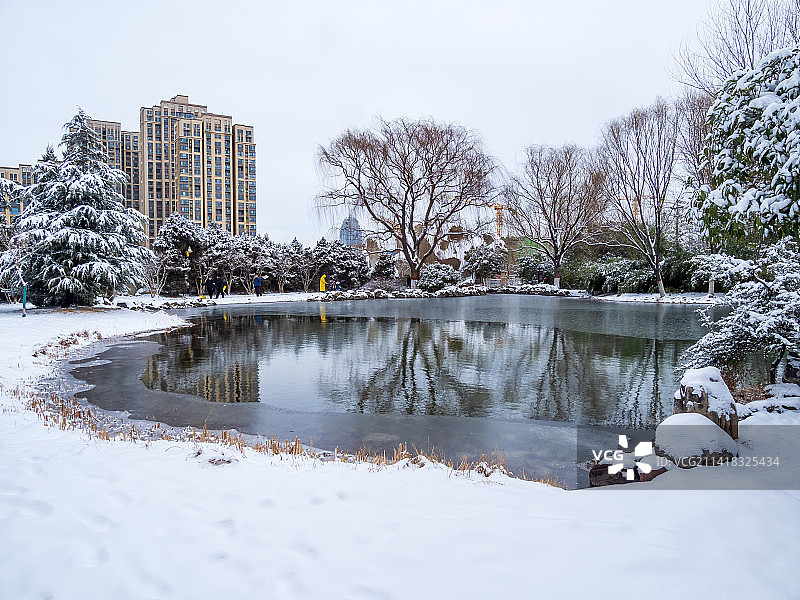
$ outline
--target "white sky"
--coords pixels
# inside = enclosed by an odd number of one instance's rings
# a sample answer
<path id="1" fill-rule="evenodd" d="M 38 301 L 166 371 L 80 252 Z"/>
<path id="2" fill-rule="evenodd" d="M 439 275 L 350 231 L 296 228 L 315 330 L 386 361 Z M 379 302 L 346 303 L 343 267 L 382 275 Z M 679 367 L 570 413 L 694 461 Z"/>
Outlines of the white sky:
<path id="1" fill-rule="evenodd" d="M 280 242 L 296 236 L 307 245 L 328 232 L 332 223 L 315 218 L 312 200 L 323 184 L 315 160 L 317 145 L 326 144 L 347 128 L 367 128 L 375 124 L 375 117 L 429 117 L 462 124 L 481 133 L 488 152 L 513 170 L 523 149 L 532 143 L 593 145 L 601 124 L 661 95 L 674 96 L 678 88 L 669 74 L 678 45 L 693 38 L 711 0 L 512 0 L 296 1 L 167 2 L 146 0 L 132 2 L 0 0 L 0 55 L 3 59 L 0 131 L 0 165 L 35 162 L 47 144 L 59 142 L 65 124 L 80 106 L 94 118 L 121 121 L 125 129 L 138 129 L 138 108 L 181 93 L 214 111 L 232 115 L 235 121 L 254 125 L 258 152 L 258 228 Z"/>

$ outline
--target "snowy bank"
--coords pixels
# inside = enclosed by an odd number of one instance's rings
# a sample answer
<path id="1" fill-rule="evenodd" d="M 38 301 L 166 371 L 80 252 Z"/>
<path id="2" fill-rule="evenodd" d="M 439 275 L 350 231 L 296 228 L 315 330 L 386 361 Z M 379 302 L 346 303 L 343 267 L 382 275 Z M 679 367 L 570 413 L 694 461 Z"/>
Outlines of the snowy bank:
<path id="1" fill-rule="evenodd" d="M 585 292 L 557 288 L 547 284 L 504 286 L 495 288 L 476 285 L 452 285 L 431 293 L 418 288 L 410 288 L 398 290 L 364 289 L 345 291 L 331 291 L 323 293 L 314 294 L 308 297 L 308 301 L 332 301 L 382 299 L 431 298 L 442 298 L 480 296 L 491 294 L 511 294 L 574 297 L 589 297 Z"/>
<path id="2" fill-rule="evenodd" d="M 684 292 L 685 293 L 668 294 L 662 298 L 656 293 L 652 294 L 636 293 L 626 293 L 610 295 L 600 295 L 592 296 L 593 299 L 601 301 L 648 303 L 673 304 L 696 304 L 703 305 L 720 304 L 724 303 L 725 294 L 718 294 L 714 296 L 710 296 L 706 293 Z"/>
<path id="3" fill-rule="evenodd" d="M 468 598 L 597 597 L 597 577 L 584 575 L 610 556 L 623 556 L 609 576 L 650 597 L 793 598 L 800 594 L 794 566 L 800 553 L 800 492 L 660 491 L 630 493 L 641 486 L 572 492 L 496 474 L 463 476 L 432 462 L 404 460 L 387 467 L 254 452 L 216 444 L 185 441 L 126 442 L 102 440 L 80 432 L 44 426 L 13 390 L 51 373 L 65 353 L 94 340 L 183 324 L 175 315 L 117 310 L 33 310 L 25 320 L 14 306 L 0 309 L 0 324 L 7 339 L 0 352 L 0 547 L 0 598 L 121 599 L 245 597 L 284 598 Z M 719 555 L 719 548 L 736 548 L 736 564 L 731 577 L 710 576 L 705 558 Z M 644 486 L 667 488 L 674 477 L 705 478 L 725 475 L 709 467 L 669 472 Z"/>
<path id="4" fill-rule="evenodd" d="M 118 296 L 113 299 L 112 306 L 137 310 L 157 310 L 234 305 L 251 305 L 279 302 L 293 302 L 304 301 L 314 294 L 299 292 L 292 292 L 288 293 L 266 293 L 260 296 L 253 294 L 240 294 L 221 296 L 215 299 L 205 296 L 196 296 L 192 295 L 177 297 L 151 296 L 146 294 L 131 296 Z"/>

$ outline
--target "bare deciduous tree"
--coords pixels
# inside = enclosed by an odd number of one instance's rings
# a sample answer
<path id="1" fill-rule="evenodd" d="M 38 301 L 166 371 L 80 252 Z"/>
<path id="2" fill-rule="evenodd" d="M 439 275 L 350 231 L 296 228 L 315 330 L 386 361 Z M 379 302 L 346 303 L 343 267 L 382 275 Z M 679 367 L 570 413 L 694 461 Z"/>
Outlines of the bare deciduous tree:
<path id="1" fill-rule="evenodd" d="M 595 168 L 587 151 L 574 145 L 566 145 L 559 148 L 543 146 L 530 146 L 526 152 L 526 159 L 521 176 L 512 176 L 510 185 L 506 189 L 508 212 L 507 223 L 512 234 L 529 238 L 539 243 L 542 251 L 553 264 L 555 285 L 559 287 L 562 262 L 566 254 L 578 244 L 589 241 L 597 230 L 599 219 L 605 209 L 605 202 L 602 193 L 602 174 Z"/>
<path id="2" fill-rule="evenodd" d="M 143 264 L 143 270 L 146 284 L 151 297 L 155 297 L 160 296 L 169 276 L 172 271 L 171 265 L 171 261 L 174 257 L 169 253 L 155 253 L 151 252 Z"/>
<path id="3" fill-rule="evenodd" d="M 619 246 L 635 250 L 644 256 L 652 268 L 661 296 L 665 295 L 660 266 L 662 236 L 664 232 L 665 211 L 670 193 L 677 152 L 678 122 L 677 111 L 663 99 L 658 99 L 653 105 L 636 110 L 605 125 L 602 132 L 601 156 L 604 166 L 604 192 L 612 210 L 607 224 L 618 234 Z"/>
<path id="4" fill-rule="evenodd" d="M 707 119 L 707 114 L 713 103 L 713 97 L 696 90 L 687 90 L 677 102 L 677 107 L 681 124 L 678 137 L 678 150 L 680 163 L 689 185 L 694 188 L 711 184 L 712 169 L 704 154 L 710 129 Z"/>
<path id="5" fill-rule="evenodd" d="M 734 72 L 753 69 L 770 52 L 800 42 L 800 0 L 720 0 L 699 28 L 696 46 L 684 44 L 676 55 L 677 69 L 676 78 L 687 85 L 713 97 L 726 79 Z"/>
<path id="6" fill-rule="evenodd" d="M 495 168 L 493 162 L 484 152 L 478 136 L 458 125 L 399 119 L 391 122 L 381 121 L 378 131 L 347 131 L 326 147 L 319 148 L 319 163 L 332 177 L 333 184 L 318 196 L 317 205 L 320 210 L 343 208 L 368 216 L 373 225 L 372 236 L 398 247 L 408 263 L 412 279 L 417 279 L 422 266 L 455 224 L 462 225 L 468 231 L 480 228 L 479 206 L 486 205 L 494 191 L 491 177 Z"/>

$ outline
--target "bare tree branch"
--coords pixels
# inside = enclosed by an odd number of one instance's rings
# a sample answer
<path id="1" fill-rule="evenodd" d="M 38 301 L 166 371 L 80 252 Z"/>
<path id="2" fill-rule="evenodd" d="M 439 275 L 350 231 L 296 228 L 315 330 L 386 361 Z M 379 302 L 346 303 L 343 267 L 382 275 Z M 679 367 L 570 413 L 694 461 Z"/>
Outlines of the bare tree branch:
<path id="1" fill-rule="evenodd" d="M 574 145 L 566 145 L 559 148 L 532 146 L 527 149 L 522 176 L 512 176 L 510 185 L 505 189 L 508 211 L 507 223 L 512 234 L 532 239 L 540 244 L 542 251 L 554 265 L 556 282 L 560 279 L 560 268 L 565 255 L 578 244 L 590 241 L 598 229 L 599 218 L 605 210 L 605 202 L 602 193 L 602 174 L 597 170 L 587 151 Z"/>
<path id="2" fill-rule="evenodd" d="M 619 245 L 637 251 L 645 257 L 652 268 L 662 296 L 664 291 L 660 268 L 662 236 L 664 232 L 665 210 L 670 192 L 677 153 L 678 121 L 676 110 L 661 98 L 652 105 L 632 112 L 605 125 L 602 134 L 601 154 L 605 169 L 604 192 L 612 210 L 608 222 L 609 227 L 619 235 Z"/>
<path id="3" fill-rule="evenodd" d="M 713 97 L 726 79 L 735 72 L 754 69 L 761 60 L 771 52 L 800 42 L 800 0 L 720 0 L 698 30 L 696 46 L 684 44 L 677 53 L 675 78 L 681 83 Z"/>
<path id="4" fill-rule="evenodd" d="M 373 227 L 372 236 L 399 248 L 408 263 L 413 278 L 418 278 L 421 267 L 433 254 L 437 245 L 445 239 L 452 227 L 459 225 L 466 231 L 477 230 L 481 224 L 479 207 L 486 205 L 496 190 L 491 180 L 496 166 L 484 152 L 479 137 L 457 125 L 444 125 L 431 121 L 411 121 L 400 119 L 392 122 L 381 121 L 378 131 L 347 131 L 326 147 L 319 147 L 318 157 L 320 164 L 331 176 L 332 185 L 317 196 L 317 209 L 322 210 L 341 208 L 368 216 Z"/>

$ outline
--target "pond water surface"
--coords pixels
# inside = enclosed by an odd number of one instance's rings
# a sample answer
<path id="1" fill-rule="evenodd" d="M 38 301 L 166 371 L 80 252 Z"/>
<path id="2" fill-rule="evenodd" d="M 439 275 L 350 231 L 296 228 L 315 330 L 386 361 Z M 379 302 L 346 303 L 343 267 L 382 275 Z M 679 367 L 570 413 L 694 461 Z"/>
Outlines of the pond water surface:
<path id="1" fill-rule="evenodd" d="M 380 300 L 325 303 L 278 303 L 178 312 L 196 324 L 191 329 L 152 337 L 160 346 L 148 345 L 132 363 L 131 347 L 106 352 L 111 365 L 83 367 L 73 373 L 95 385 L 127 385 L 124 399 L 114 402 L 95 389 L 89 401 L 177 425 L 236 427 L 243 432 L 287 436 L 314 436 L 315 446 L 357 449 L 362 444 L 377 450 L 404 441 L 420 446 L 429 445 L 453 455 L 476 456 L 496 450 L 505 454 L 511 465 L 532 472 L 561 474 L 561 467 L 574 468 L 574 424 L 640 429 L 652 427 L 672 412 L 672 397 L 677 385 L 674 369 L 682 352 L 703 334 L 694 306 L 614 303 L 585 299 L 506 295 L 428 300 Z M 141 380 L 127 383 L 132 369 Z"/>

